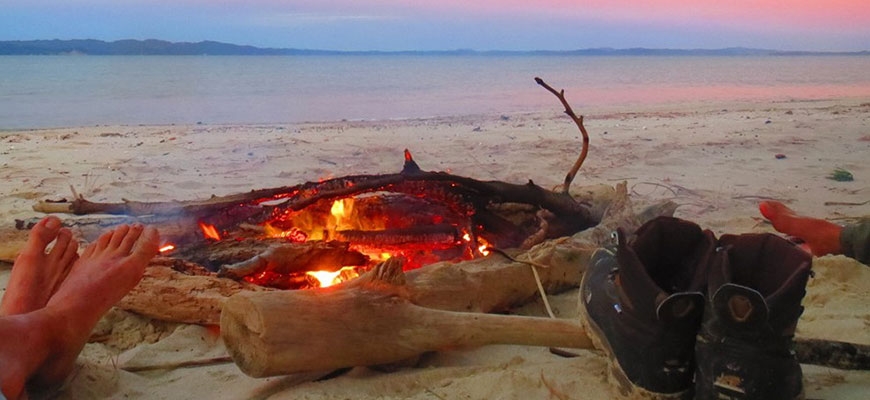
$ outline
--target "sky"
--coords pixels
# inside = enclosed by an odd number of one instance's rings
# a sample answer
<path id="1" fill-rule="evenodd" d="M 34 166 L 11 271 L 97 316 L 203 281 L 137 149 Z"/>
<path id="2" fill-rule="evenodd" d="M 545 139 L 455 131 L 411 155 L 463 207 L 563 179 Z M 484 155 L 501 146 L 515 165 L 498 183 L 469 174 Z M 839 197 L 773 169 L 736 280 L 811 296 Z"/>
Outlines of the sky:
<path id="1" fill-rule="evenodd" d="M 870 50 L 870 0 L 470 0 L 50 0 L 0 0 L 0 40 L 67 39 L 97 39 L 109 41 L 124 39 L 158 39 L 179 42 L 215 41 L 263 47 L 339 50 L 446 50 L 463 49 L 486 50 L 566 50 L 605 47 L 634 48 L 712 49 L 730 47 L 746 47 L 783 50 L 838 51 Z"/>

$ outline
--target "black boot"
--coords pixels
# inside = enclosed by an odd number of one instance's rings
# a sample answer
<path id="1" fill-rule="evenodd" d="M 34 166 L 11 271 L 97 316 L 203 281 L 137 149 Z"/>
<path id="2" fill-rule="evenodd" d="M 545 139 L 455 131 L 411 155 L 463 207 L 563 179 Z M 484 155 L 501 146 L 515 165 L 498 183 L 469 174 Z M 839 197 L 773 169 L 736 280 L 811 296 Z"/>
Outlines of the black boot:
<path id="1" fill-rule="evenodd" d="M 611 376 L 623 396 L 658 398 L 682 398 L 691 396 L 694 370 L 694 342 L 701 321 L 704 304 L 703 292 L 706 287 L 707 266 L 715 252 L 716 243 L 714 235 L 691 222 L 669 217 L 659 217 L 640 227 L 631 243 L 627 243 L 624 232 L 618 230 L 618 246 L 615 253 L 602 249 L 595 253 L 581 283 L 581 316 L 594 343 L 609 355 Z"/>
<path id="2" fill-rule="evenodd" d="M 793 350 L 793 335 L 799 318 L 803 311 L 801 304 L 810 272 L 812 257 L 789 242 L 773 234 L 747 234 L 738 236 L 726 235 L 720 239 L 717 260 L 711 267 L 708 286 L 708 299 L 696 345 L 696 399 L 794 399 L 803 397 L 802 372 Z"/>

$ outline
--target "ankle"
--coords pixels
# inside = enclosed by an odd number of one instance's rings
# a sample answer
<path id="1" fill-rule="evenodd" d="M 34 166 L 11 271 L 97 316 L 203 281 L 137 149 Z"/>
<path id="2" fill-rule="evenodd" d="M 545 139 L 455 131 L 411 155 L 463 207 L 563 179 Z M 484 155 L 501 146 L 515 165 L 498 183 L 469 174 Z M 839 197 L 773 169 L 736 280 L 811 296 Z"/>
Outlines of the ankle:
<path id="1" fill-rule="evenodd" d="M 0 390 L 7 399 L 18 399 L 26 395 L 26 387 L 28 379 L 48 360 L 52 357 L 52 349 L 57 347 L 55 338 L 60 334 L 55 330 L 57 326 L 51 318 L 55 318 L 42 310 L 29 313 L 3 317 L 0 323 L 0 337 L 6 338 L 0 345 L 0 360 L 4 361 L 0 369 Z"/>
<path id="2" fill-rule="evenodd" d="M 82 330 L 81 320 L 76 319 L 77 314 L 73 310 L 57 307 L 47 307 L 41 310 L 51 322 L 51 334 L 44 337 L 42 341 L 47 354 L 43 362 L 35 368 L 27 383 L 27 389 L 33 393 L 51 391 L 62 385 L 71 372 L 80 353 L 91 333 L 88 329 Z"/>

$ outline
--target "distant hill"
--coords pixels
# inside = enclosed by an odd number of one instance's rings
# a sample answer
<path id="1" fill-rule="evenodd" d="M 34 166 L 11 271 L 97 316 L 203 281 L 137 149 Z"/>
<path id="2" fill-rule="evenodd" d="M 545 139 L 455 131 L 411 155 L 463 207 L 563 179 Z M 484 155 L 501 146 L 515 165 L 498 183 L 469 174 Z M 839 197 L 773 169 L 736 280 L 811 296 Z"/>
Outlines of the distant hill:
<path id="1" fill-rule="evenodd" d="M 665 49 L 631 48 L 627 49 L 597 48 L 563 51 L 478 51 L 465 49 L 440 51 L 348 51 L 314 50 L 283 48 L 261 48 L 252 46 L 231 44 L 212 41 L 191 42 L 171 42 L 153 39 L 143 40 L 122 40 L 109 42 L 91 39 L 61 40 L 0 41 L 0 55 L 330 55 L 347 54 L 446 55 L 660 55 L 686 56 L 691 55 L 710 56 L 729 55 L 870 55 L 870 51 L 854 52 L 830 52 L 784 51 L 746 48 L 741 47 L 718 49 Z"/>
<path id="2" fill-rule="evenodd" d="M 0 55 L 71 55 L 75 54 L 90 55 L 273 55 L 292 54 L 292 50 L 259 48 L 251 46 L 242 46 L 211 41 L 204 41 L 196 43 L 189 43 L 185 42 L 177 43 L 153 39 L 145 40 L 122 40 L 110 42 L 90 39 L 84 40 L 59 40 L 4 41 L 0 41 Z"/>

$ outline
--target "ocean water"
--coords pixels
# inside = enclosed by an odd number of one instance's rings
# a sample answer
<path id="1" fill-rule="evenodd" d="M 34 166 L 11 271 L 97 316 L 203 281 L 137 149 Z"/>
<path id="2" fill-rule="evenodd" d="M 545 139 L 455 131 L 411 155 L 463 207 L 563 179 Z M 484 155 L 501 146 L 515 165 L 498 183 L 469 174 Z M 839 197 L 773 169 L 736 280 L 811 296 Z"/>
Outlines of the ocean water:
<path id="1" fill-rule="evenodd" d="M 570 103 L 579 112 L 588 107 L 733 100 L 778 101 L 870 96 L 870 57 L 854 56 L 659 56 L 403 55 L 334 55 L 314 56 L 0 56 L 0 129 L 19 129 L 108 124 L 273 123 L 316 121 L 417 118 L 449 115 L 561 110 L 556 99 L 533 82 L 537 75 L 555 87 L 565 89 Z"/>

